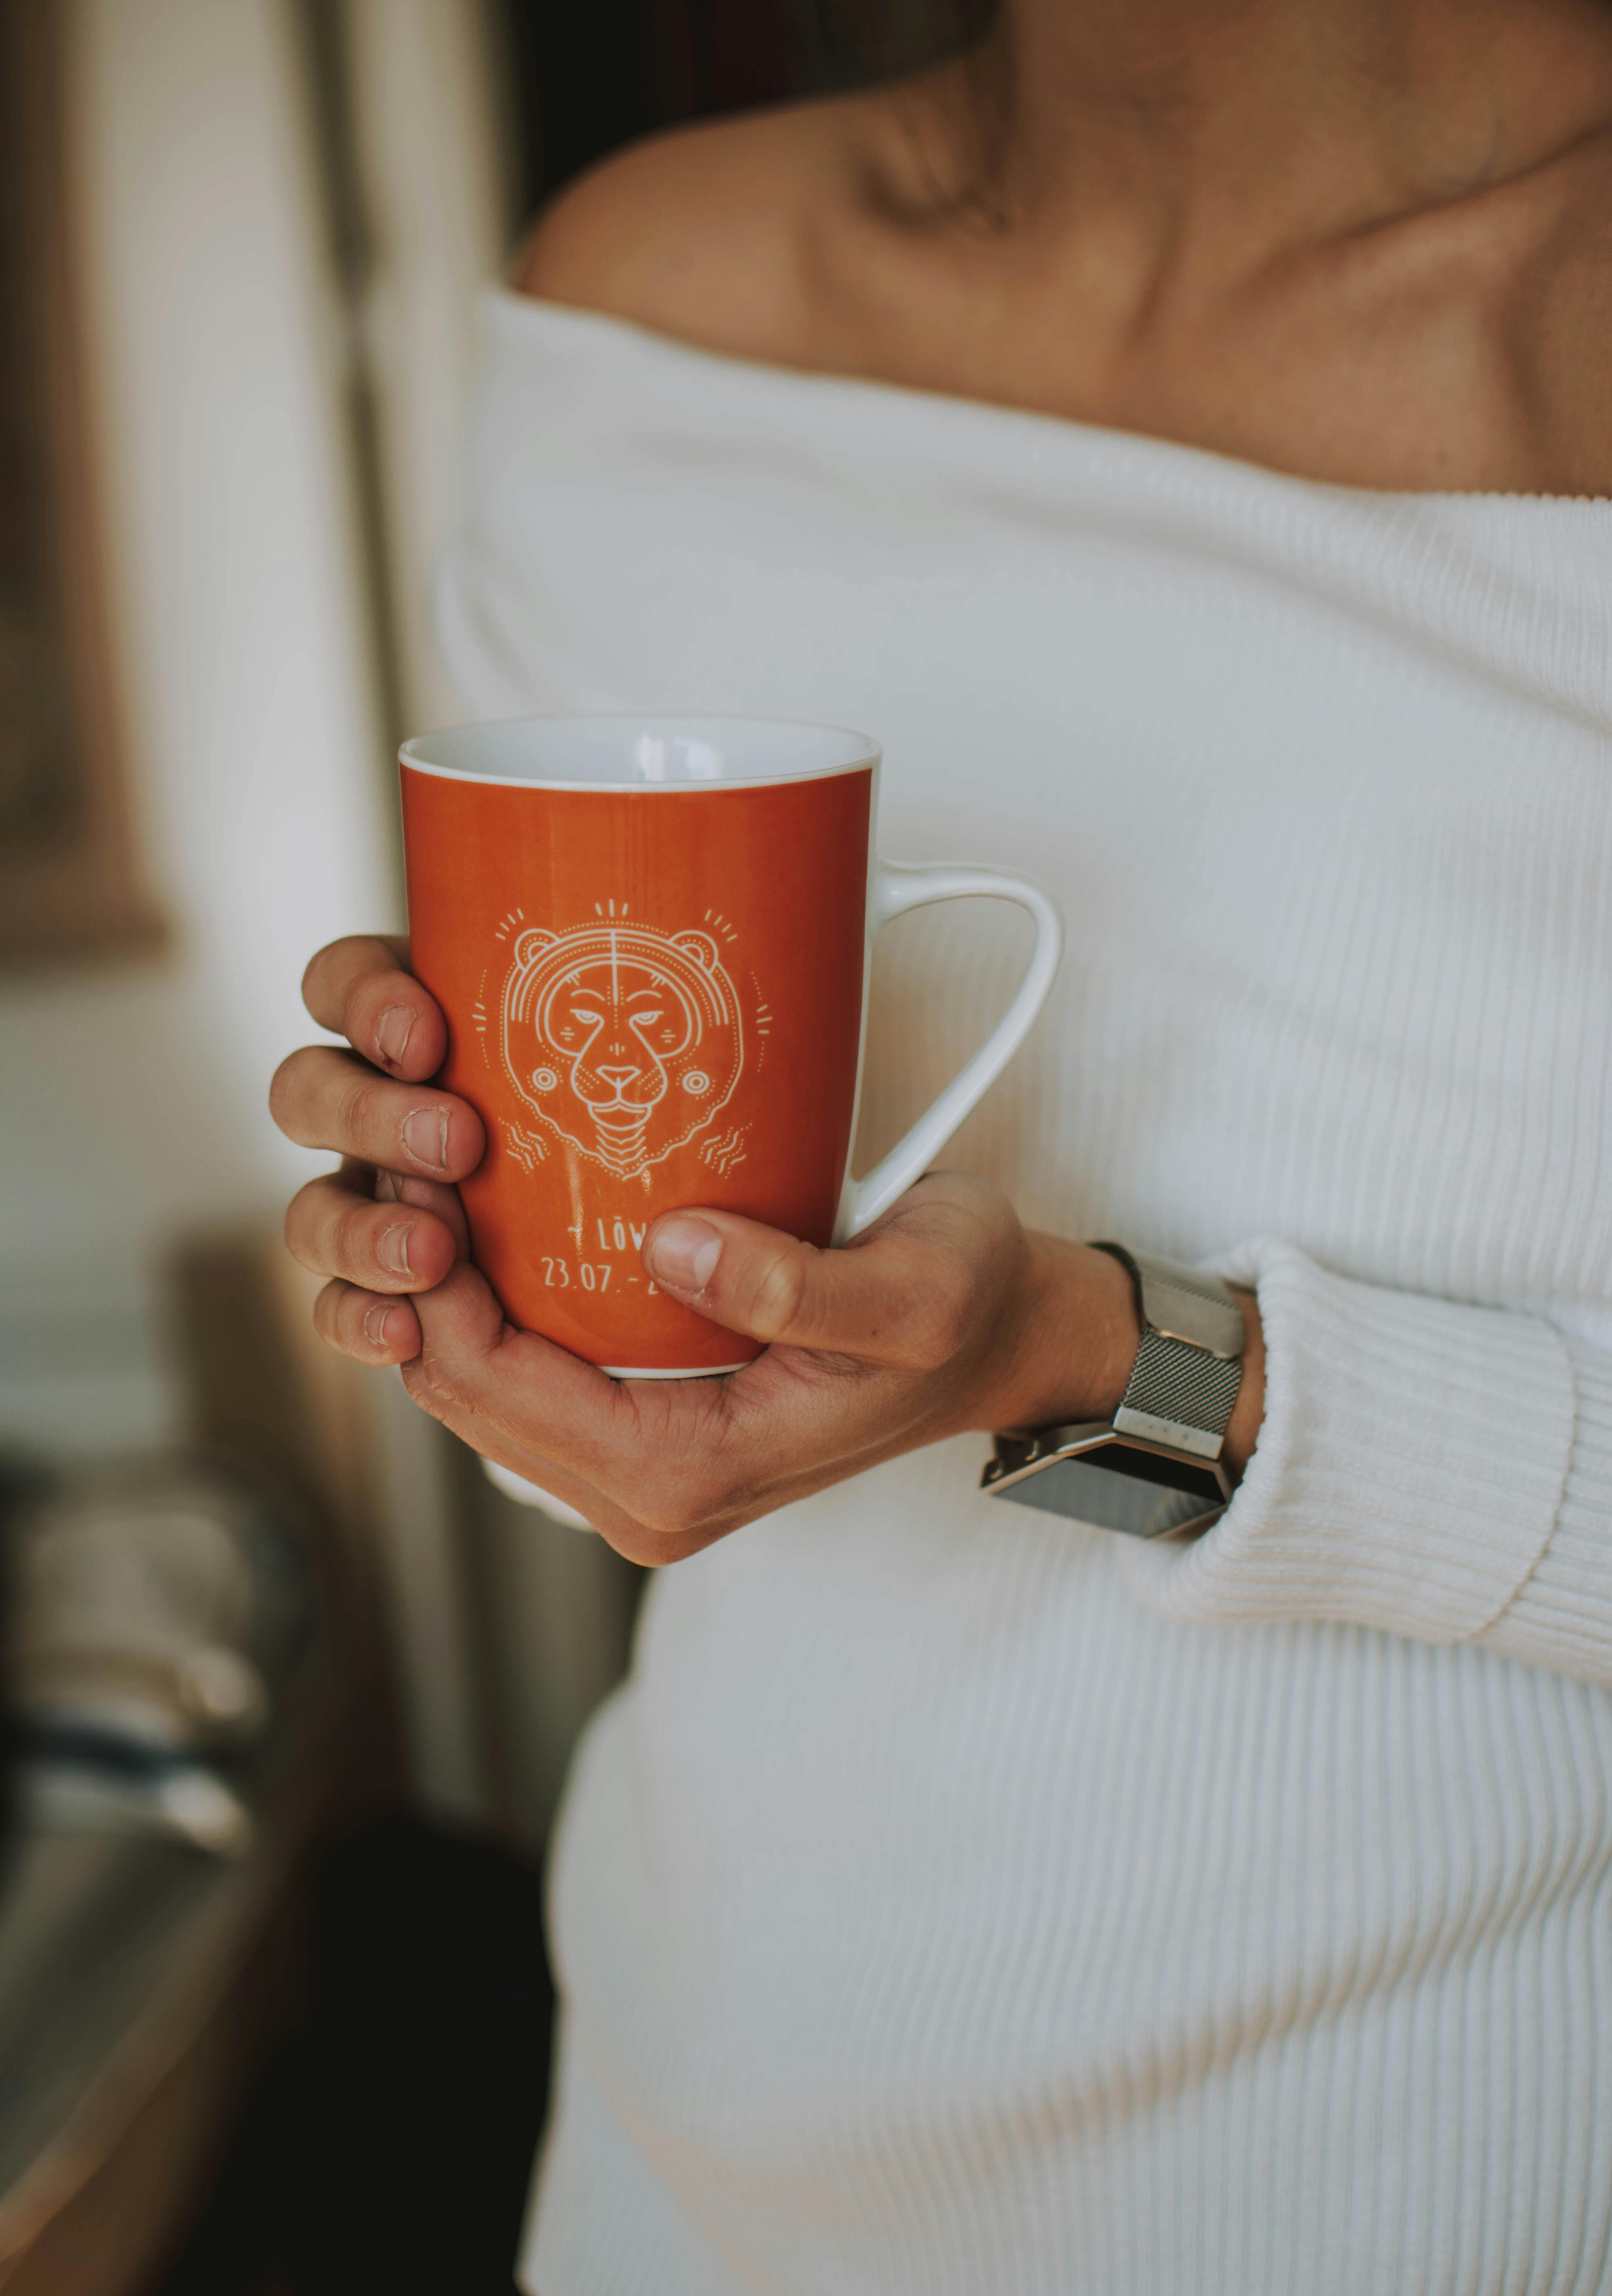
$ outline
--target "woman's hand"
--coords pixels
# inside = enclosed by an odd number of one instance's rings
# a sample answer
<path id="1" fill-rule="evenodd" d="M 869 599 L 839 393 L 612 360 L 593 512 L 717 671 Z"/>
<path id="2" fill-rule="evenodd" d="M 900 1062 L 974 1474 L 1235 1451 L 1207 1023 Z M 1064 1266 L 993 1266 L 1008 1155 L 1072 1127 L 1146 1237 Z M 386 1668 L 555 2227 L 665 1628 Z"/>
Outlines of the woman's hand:
<path id="1" fill-rule="evenodd" d="M 1137 1328 L 1127 1276 L 1106 1253 L 1024 1230 L 998 1188 L 965 1174 L 930 1175 L 850 1247 L 821 1251 L 749 1219 L 713 1210 L 664 1215 L 645 1238 L 644 1261 L 658 1286 L 718 1324 L 766 1342 L 768 1351 L 741 1373 L 710 1380 L 616 1382 L 561 1348 L 508 1324 L 483 1277 L 467 1263 L 465 1220 L 453 1184 L 475 1168 L 484 1145 L 481 1124 L 465 1103 L 418 1083 L 440 1065 L 447 1042 L 440 1013 L 403 968 L 404 945 L 366 939 L 333 944 L 309 966 L 303 994 L 316 1021 L 347 1036 L 355 1051 L 306 1047 L 281 1066 L 270 1098 L 276 1122 L 297 1142 L 341 1152 L 341 1170 L 302 1189 L 288 1212 L 287 1242 L 301 1263 L 331 1278 L 315 1308 L 321 1336 L 360 1362 L 400 1365 L 411 1396 L 475 1448 L 575 1507 L 632 1560 L 660 1564 L 692 1553 L 746 1521 L 885 1459 L 958 1431 L 1105 1417 L 1118 1405 L 1137 1347 Z M 1237 1419 L 1257 1427 L 1257 1320 L 1249 1308 L 1252 1351 Z"/>

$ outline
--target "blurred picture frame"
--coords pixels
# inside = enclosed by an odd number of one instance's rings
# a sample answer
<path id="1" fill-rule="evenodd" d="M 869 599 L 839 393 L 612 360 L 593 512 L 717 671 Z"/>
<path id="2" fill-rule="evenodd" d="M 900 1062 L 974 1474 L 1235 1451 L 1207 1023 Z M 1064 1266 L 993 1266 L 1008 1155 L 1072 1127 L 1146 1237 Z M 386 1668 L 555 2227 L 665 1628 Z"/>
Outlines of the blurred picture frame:
<path id="1" fill-rule="evenodd" d="M 13 974 L 154 953 L 167 939 L 162 918 L 144 882 L 133 828 L 104 560 L 104 525 L 88 390 L 91 358 L 77 267 L 64 68 L 72 13 L 52 0 L 0 0 L 0 972 Z"/>

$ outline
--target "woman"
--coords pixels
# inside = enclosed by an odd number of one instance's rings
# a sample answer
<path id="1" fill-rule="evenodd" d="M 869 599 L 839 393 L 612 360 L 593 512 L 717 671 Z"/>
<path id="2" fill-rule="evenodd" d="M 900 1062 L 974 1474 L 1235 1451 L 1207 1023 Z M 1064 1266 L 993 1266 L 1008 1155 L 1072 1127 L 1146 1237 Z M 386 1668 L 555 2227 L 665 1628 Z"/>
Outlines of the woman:
<path id="1" fill-rule="evenodd" d="M 1565 2292 L 1612 2284 L 1612 1212 L 1604 1170 L 1612 1014 L 1612 660 L 1604 631 L 1612 520 L 1612 17 L 1586 0 L 1016 0 L 976 53 L 897 88 L 683 134 L 618 159 L 558 203 L 499 298 L 441 618 L 469 708 L 487 716 L 604 707 L 766 711 L 866 726 L 886 740 L 885 850 L 1026 867 L 1063 900 L 1071 948 L 1033 1045 L 931 1177 L 858 1248 L 826 1255 L 720 1214 L 666 1220 L 644 1247 L 657 1282 L 770 1351 L 730 1382 L 635 1390 L 510 1330 L 470 1266 L 452 1188 L 481 1151 L 474 1112 L 432 1088 L 442 1021 L 386 945 L 342 941 L 309 968 L 309 1010 L 355 1048 L 299 1053 L 276 1080 L 280 1124 L 347 1160 L 292 1206 L 292 1248 L 326 1277 L 318 1327 L 504 1465 L 573 1504 L 625 1553 L 658 1564 L 630 1682 L 586 1741 L 557 1845 L 552 1927 L 567 2010 L 558 2101 L 522 2269 L 530 2290 L 689 2292 Z M 1225 1442 L 1234 1499 L 1200 1537 L 1147 1544 L 978 1494 L 987 1431 L 1106 1417 L 1127 1390 L 1139 1330 L 1127 1272 L 1088 1236 L 1215 1267 L 1234 1281 L 1248 1340 Z M 869 1075 L 882 1132 L 1001 1007 L 1015 958 L 988 912 L 938 913 L 882 980 Z"/>

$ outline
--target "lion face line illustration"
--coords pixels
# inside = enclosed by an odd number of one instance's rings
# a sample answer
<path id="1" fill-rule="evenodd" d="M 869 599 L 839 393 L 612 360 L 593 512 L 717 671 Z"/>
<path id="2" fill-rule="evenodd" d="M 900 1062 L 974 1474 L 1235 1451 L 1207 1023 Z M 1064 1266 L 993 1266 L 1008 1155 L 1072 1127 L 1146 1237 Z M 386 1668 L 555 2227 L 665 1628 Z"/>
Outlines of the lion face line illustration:
<path id="1" fill-rule="evenodd" d="M 502 999 L 502 1049 L 508 1075 L 524 1103 L 560 1137 L 617 1178 L 631 1178 L 695 1136 L 729 1099 L 743 1068 L 744 1046 L 738 1000 L 711 935 L 697 930 L 672 933 L 612 919 L 563 933 L 529 927 L 517 939 Z"/>

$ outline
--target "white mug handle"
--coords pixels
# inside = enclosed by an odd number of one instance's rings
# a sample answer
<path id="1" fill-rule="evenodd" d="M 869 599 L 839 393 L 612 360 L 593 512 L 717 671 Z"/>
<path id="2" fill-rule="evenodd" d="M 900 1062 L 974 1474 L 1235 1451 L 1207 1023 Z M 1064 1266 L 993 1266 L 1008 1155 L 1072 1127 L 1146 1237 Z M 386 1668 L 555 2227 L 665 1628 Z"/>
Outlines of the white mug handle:
<path id="1" fill-rule="evenodd" d="M 868 931 L 870 943 L 892 919 L 918 906 L 962 897 L 1008 898 L 1029 913 L 1036 931 L 1028 967 L 1010 1004 L 989 1037 L 900 1142 L 860 1180 L 845 1176 L 833 1240 L 839 1245 L 859 1234 L 922 1175 L 939 1151 L 978 1103 L 1024 1037 L 1046 999 L 1060 960 L 1063 936 L 1060 914 L 1049 895 L 1027 879 L 990 869 L 949 865 L 913 866 L 876 861 L 870 892 Z"/>

